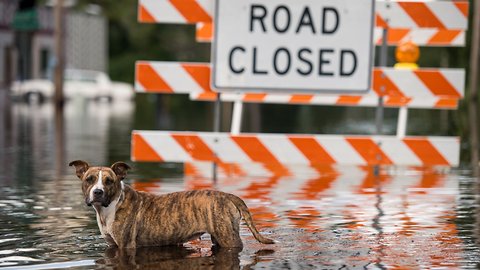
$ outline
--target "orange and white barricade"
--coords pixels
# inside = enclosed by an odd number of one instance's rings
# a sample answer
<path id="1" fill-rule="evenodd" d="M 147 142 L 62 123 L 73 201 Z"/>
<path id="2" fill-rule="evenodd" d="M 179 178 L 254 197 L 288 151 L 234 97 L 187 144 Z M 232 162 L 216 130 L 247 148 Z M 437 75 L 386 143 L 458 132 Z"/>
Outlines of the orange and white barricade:
<path id="1" fill-rule="evenodd" d="M 226 133 L 153 131 L 132 131 L 132 149 L 131 156 L 133 161 L 178 162 L 207 161 L 221 163 L 248 163 L 257 162 L 280 168 L 285 167 L 281 164 L 333 164 L 356 165 L 400 165 L 423 166 L 441 165 L 446 166 L 457 166 L 459 162 L 459 139 L 455 137 L 408 137 L 400 139 L 394 136 L 355 136 L 321 135 L 265 134 L 248 134 L 234 135 Z"/>

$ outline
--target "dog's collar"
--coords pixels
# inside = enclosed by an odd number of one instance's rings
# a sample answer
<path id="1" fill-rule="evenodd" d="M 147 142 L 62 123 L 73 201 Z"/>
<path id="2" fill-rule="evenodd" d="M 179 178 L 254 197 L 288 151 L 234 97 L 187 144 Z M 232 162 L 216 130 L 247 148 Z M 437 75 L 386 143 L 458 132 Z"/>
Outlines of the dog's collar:
<path id="1" fill-rule="evenodd" d="M 118 203 L 119 203 L 122 198 L 123 200 L 124 192 L 124 184 L 122 180 L 121 182 L 121 191 L 119 197 L 118 196 L 116 204 L 118 205 Z"/>

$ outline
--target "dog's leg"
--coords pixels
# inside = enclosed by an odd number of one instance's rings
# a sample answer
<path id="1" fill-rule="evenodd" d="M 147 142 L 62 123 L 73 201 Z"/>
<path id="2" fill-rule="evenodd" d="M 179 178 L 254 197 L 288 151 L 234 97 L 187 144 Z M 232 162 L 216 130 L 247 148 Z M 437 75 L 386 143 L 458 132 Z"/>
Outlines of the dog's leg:
<path id="1" fill-rule="evenodd" d="M 211 237 L 211 241 L 214 246 L 218 246 L 218 242 L 214 236 L 212 234 Z"/>
<path id="2" fill-rule="evenodd" d="M 119 248 L 135 249 L 137 246 L 136 240 L 137 236 L 136 221 L 135 223 L 133 219 L 123 223 L 115 223 L 114 225 L 114 229 L 112 229 L 116 232 L 121 232 L 114 236 L 114 238 L 116 243 Z"/>
<path id="3" fill-rule="evenodd" d="M 211 233 L 212 237 L 212 241 L 216 246 L 234 248 L 238 248 L 243 249 L 243 244 L 239 232 L 239 223 L 235 221 L 229 222 L 217 222 L 214 226 L 214 232 Z"/>

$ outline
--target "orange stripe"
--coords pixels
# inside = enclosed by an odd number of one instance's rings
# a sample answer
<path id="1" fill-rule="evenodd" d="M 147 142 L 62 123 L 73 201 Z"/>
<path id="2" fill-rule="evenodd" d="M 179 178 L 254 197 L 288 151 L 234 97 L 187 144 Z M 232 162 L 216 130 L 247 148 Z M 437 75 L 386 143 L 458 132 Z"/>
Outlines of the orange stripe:
<path id="1" fill-rule="evenodd" d="M 176 140 L 193 159 L 203 161 L 209 161 L 216 162 L 224 171 L 227 175 L 232 174 L 232 170 L 236 169 L 222 162 L 215 154 L 208 145 L 204 143 L 202 139 L 199 136 L 195 135 L 175 134 L 170 135 Z M 239 169 L 236 170 L 238 173 Z"/>
<path id="2" fill-rule="evenodd" d="M 388 44 L 396 44 L 400 42 L 403 39 L 410 33 L 410 29 L 403 29 L 399 28 L 397 29 L 389 29 L 388 34 L 387 40 Z"/>
<path id="3" fill-rule="evenodd" d="M 373 168 L 366 168 L 367 172 L 367 173 L 363 179 L 362 183 L 359 187 L 359 193 L 364 194 L 370 194 L 374 193 L 374 194 L 378 192 L 378 191 L 374 189 L 379 186 L 383 185 L 391 181 L 392 177 L 391 176 L 380 173 L 380 175 L 376 175 L 373 170 Z"/>
<path id="4" fill-rule="evenodd" d="M 199 23 L 198 25 L 197 23 L 196 34 L 196 39 L 199 41 L 206 41 L 208 42 L 212 40 L 213 34 L 213 24 L 211 23 Z"/>
<path id="5" fill-rule="evenodd" d="M 396 96 L 403 97 L 405 96 L 399 89 L 387 76 L 380 68 L 378 69 L 374 69 L 373 76 L 373 90 L 380 96 Z M 383 86 L 383 90 L 382 92 L 382 88 Z"/>
<path id="6" fill-rule="evenodd" d="M 151 23 L 155 22 L 155 18 L 147 11 L 143 5 L 141 5 L 139 6 L 138 15 L 138 21 L 141 22 L 147 23 Z"/>
<path id="7" fill-rule="evenodd" d="M 362 97 L 363 96 L 354 96 L 340 95 L 337 100 L 336 103 L 336 104 L 347 105 L 355 105 L 359 103 L 361 101 Z"/>
<path id="8" fill-rule="evenodd" d="M 230 176 L 243 176 L 247 175 L 243 171 L 238 164 L 230 163 L 219 163 L 225 174 L 225 175 Z M 202 176 L 195 165 L 194 164 L 196 163 L 185 162 L 184 165 L 184 175 L 191 176 Z"/>
<path id="9" fill-rule="evenodd" d="M 171 4 L 175 6 L 175 7 L 183 16 L 189 23 L 206 22 L 212 22 L 212 19 L 208 13 L 194 0 L 169 0 Z"/>
<path id="10" fill-rule="evenodd" d="M 253 136 L 248 136 L 231 136 L 232 140 L 234 140 L 239 147 L 254 161 L 264 163 L 281 164 L 272 153 L 261 143 L 259 139 Z"/>
<path id="11" fill-rule="evenodd" d="M 278 215 L 270 211 L 270 208 L 265 206 L 255 206 L 253 207 L 249 207 L 249 209 L 252 214 L 253 218 L 256 222 L 255 226 L 260 229 L 265 228 L 274 228 L 278 226 L 277 223 L 279 219 Z M 263 199 L 261 198 L 254 197 L 252 198 L 259 199 Z M 241 197 L 244 198 L 244 196 Z"/>
<path id="12" fill-rule="evenodd" d="M 183 148 L 194 160 L 205 161 L 211 161 L 218 162 L 219 160 L 215 155 L 213 151 L 204 143 L 200 137 L 196 135 L 178 134 L 173 134 L 171 135 Z"/>
<path id="13" fill-rule="evenodd" d="M 249 156 L 252 161 L 263 163 L 266 168 L 270 170 L 277 175 L 289 175 L 288 171 L 277 159 L 260 141 L 259 139 L 253 136 L 231 136 L 231 139 Z"/>
<path id="14" fill-rule="evenodd" d="M 417 25 L 421 27 L 440 28 L 446 28 L 443 24 L 429 8 L 425 3 L 417 2 L 397 2 L 399 6 L 401 6 L 405 11 Z"/>
<path id="15" fill-rule="evenodd" d="M 197 169 L 192 163 L 186 162 L 184 164 L 184 175 L 189 176 L 200 176 L 200 175 Z"/>
<path id="16" fill-rule="evenodd" d="M 423 165 L 450 165 L 449 163 L 443 156 L 427 139 L 421 139 L 415 138 L 417 139 L 403 139 L 404 143 L 412 150 L 423 163 Z"/>
<path id="17" fill-rule="evenodd" d="M 248 93 L 244 95 L 243 100 L 243 101 L 248 102 L 262 102 L 267 94 L 263 93 Z"/>
<path id="18" fill-rule="evenodd" d="M 302 95 L 294 94 L 296 95 L 292 95 L 289 102 L 292 103 L 310 103 L 314 96 L 312 95 Z"/>
<path id="19" fill-rule="evenodd" d="M 230 176 L 228 177 L 235 176 L 245 176 L 247 175 L 238 164 L 232 163 L 224 163 L 220 164 L 220 166 L 224 171 L 225 175 Z"/>
<path id="20" fill-rule="evenodd" d="M 208 189 L 212 189 L 216 188 L 213 186 L 213 181 L 207 179 L 203 177 L 194 177 L 192 178 L 187 180 L 185 185 L 187 190 L 195 190 Z"/>
<path id="21" fill-rule="evenodd" d="M 131 153 L 131 157 L 133 161 L 148 161 L 163 162 L 163 160 L 151 147 L 143 138 L 141 135 L 137 134 L 133 134 L 132 136 Z"/>
<path id="22" fill-rule="evenodd" d="M 458 99 L 455 99 L 443 98 L 439 100 L 438 100 L 434 106 L 436 108 L 443 108 L 456 109 L 458 106 Z"/>
<path id="23" fill-rule="evenodd" d="M 212 91 L 210 87 L 210 67 L 207 65 L 182 64 L 182 66 L 198 84 L 202 87 L 204 91 L 208 92 L 212 92 Z"/>
<path id="24" fill-rule="evenodd" d="M 335 174 L 333 175 L 337 175 L 340 173 L 334 168 L 336 167 L 332 166 L 336 164 L 317 164 L 319 163 L 310 165 L 311 167 L 312 168 L 316 170 L 320 175 L 330 175 Z"/>
<path id="25" fill-rule="evenodd" d="M 143 63 L 136 63 L 136 80 L 144 87 L 146 91 L 151 92 L 156 92 L 171 93 L 175 92 L 171 88 L 157 73 L 149 64 Z"/>
<path id="26" fill-rule="evenodd" d="M 359 154 L 364 158 L 368 165 L 389 164 L 394 164 L 384 153 L 380 148 L 372 139 L 368 138 L 345 138 Z"/>
<path id="27" fill-rule="evenodd" d="M 328 153 L 314 138 L 300 137 L 289 137 L 289 139 L 305 156 L 309 160 L 311 165 L 316 164 L 334 164 L 335 161 Z"/>
<path id="28" fill-rule="evenodd" d="M 337 180 L 338 176 L 338 174 L 334 174 L 336 175 L 329 175 L 321 176 L 315 179 L 313 179 L 307 182 L 304 187 L 301 188 L 300 192 L 297 193 L 295 197 L 297 199 L 310 200 L 314 199 L 318 199 L 321 193 L 330 188 L 333 183 Z"/>
<path id="29" fill-rule="evenodd" d="M 218 157 L 216 157 L 214 152 L 203 141 L 199 136 L 195 135 L 176 134 L 172 134 L 173 139 L 175 139 L 192 158 L 196 160 L 217 162 L 218 166 L 224 170 L 225 174 L 230 175 L 234 172 L 241 172 L 240 168 L 235 168 L 235 166 L 231 166 L 222 162 Z"/>
<path id="30" fill-rule="evenodd" d="M 469 9 L 469 3 L 467 1 L 463 2 L 459 1 L 452 1 L 454 4 L 460 11 L 465 17 L 468 17 Z"/>
<path id="31" fill-rule="evenodd" d="M 402 97 L 394 96 L 389 96 L 385 102 L 384 105 L 387 106 L 403 106 L 408 105 L 408 104 L 411 100 L 411 98 Z"/>
<path id="32" fill-rule="evenodd" d="M 422 174 L 422 178 L 420 183 L 418 187 L 423 188 L 433 188 L 441 186 L 442 183 L 444 182 L 445 176 L 443 175 L 428 173 L 429 174 L 426 173 Z"/>
<path id="33" fill-rule="evenodd" d="M 449 44 L 463 31 L 459 30 L 451 30 L 441 29 L 427 41 L 427 44 Z"/>
<path id="34" fill-rule="evenodd" d="M 454 88 L 440 72 L 436 71 L 430 71 L 426 70 L 420 71 L 415 71 L 415 73 L 419 78 L 429 89 L 433 93 L 438 96 L 451 96 L 461 98 L 461 94 Z"/>
<path id="35" fill-rule="evenodd" d="M 310 231 L 317 230 L 318 230 L 319 226 L 315 223 L 319 217 L 322 215 L 319 211 L 312 207 L 302 207 L 299 209 L 295 210 L 291 210 L 286 213 L 287 216 L 293 224 L 294 227 Z"/>
<path id="36" fill-rule="evenodd" d="M 384 20 L 383 19 L 379 14 L 376 14 L 376 26 L 379 27 L 383 28 L 387 28 L 388 26 L 387 22 Z"/>
<path id="37" fill-rule="evenodd" d="M 281 164 L 266 163 L 262 163 L 263 167 L 267 170 L 272 174 L 272 177 L 276 177 L 291 176 L 291 174 L 287 168 Z"/>
<path id="38" fill-rule="evenodd" d="M 195 99 L 199 100 L 212 101 L 216 100 L 217 96 L 217 94 L 213 92 L 203 92 L 205 93 L 200 93 L 198 97 Z"/>

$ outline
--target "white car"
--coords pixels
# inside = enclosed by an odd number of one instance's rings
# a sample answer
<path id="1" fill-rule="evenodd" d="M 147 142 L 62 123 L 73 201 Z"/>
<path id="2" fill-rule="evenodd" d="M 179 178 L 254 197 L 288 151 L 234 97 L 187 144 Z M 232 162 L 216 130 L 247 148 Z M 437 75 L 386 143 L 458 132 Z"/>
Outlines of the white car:
<path id="1" fill-rule="evenodd" d="M 130 84 L 118 82 L 112 82 L 107 74 L 99 71 L 72 69 L 66 69 L 63 88 L 64 90 L 64 97 L 67 99 L 80 98 L 91 99 L 124 100 L 133 98 L 135 93 L 132 86 Z M 55 93 L 54 84 L 51 80 L 43 79 L 34 79 L 21 82 L 17 81 L 12 84 L 11 90 L 11 94 L 14 98 L 28 100 L 35 98 L 41 101 L 54 98 Z"/>

